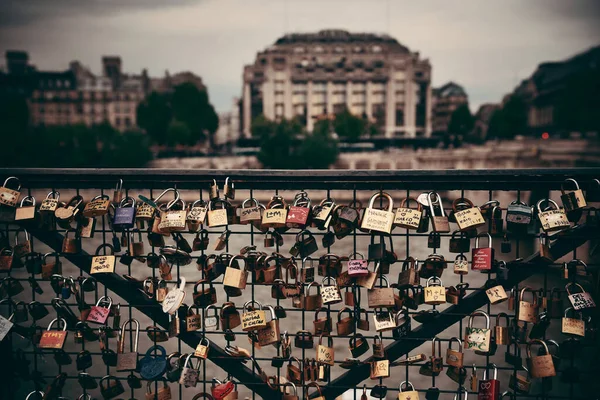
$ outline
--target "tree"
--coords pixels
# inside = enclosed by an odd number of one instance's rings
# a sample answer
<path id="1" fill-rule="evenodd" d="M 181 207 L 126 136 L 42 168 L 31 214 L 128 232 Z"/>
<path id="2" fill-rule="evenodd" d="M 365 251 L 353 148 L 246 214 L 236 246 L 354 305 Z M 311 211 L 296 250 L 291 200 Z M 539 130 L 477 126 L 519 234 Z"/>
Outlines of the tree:
<path id="1" fill-rule="evenodd" d="M 449 125 L 448 126 L 448 133 L 457 136 L 461 136 L 465 138 L 470 134 L 473 129 L 475 122 L 475 120 L 471 113 L 469 108 L 467 104 L 462 104 L 452 113 Z"/>
<path id="2" fill-rule="evenodd" d="M 335 162 L 339 151 L 337 141 L 331 136 L 329 121 L 324 120 L 316 122 L 313 134 L 307 134 L 296 120 L 283 120 L 279 122 L 274 122 L 261 118 L 256 118 L 252 125 L 253 136 L 260 134 L 260 150 L 257 158 L 265 168 L 282 169 L 293 169 L 326 168 Z"/>
<path id="3" fill-rule="evenodd" d="M 600 98 L 597 93 L 600 93 L 600 74 L 597 69 L 591 69 L 585 72 L 577 74 L 570 78 L 566 81 L 564 90 L 557 102 L 554 116 L 556 125 L 564 131 L 577 131 L 582 132 L 591 131 L 600 132 Z"/>
<path id="4" fill-rule="evenodd" d="M 192 135 L 191 131 L 188 126 L 188 125 L 174 118 L 170 123 L 167 132 L 166 144 L 171 147 L 181 143 L 190 143 Z"/>
<path id="5" fill-rule="evenodd" d="M 0 147 L 0 166 L 11 166 L 17 163 L 21 162 L 27 147 L 33 144 L 28 139 L 26 134 L 29 126 L 29 111 L 26 99 L 22 96 L 16 95 L 6 95 L 0 97 L 0 128 L 2 144 Z"/>
<path id="6" fill-rule="evenodd" d="M 147 96 L 145 100 L 138 105 L 137 110 L 137 123 L 139 127 L 145 130 L 149 137 L 153 139 L 157 144 L 161 145 L 165 144 L 167 137 L 167 130 L 172 117 L 172 112 L 169 100 L 169 96 L 165 94 L 160 94 L 156 92 L 152 92 Z"/>
<path id="7" fill-rule="evenodd" d="M 209 101 L 207 92 L 199 90 L 193 83 L 184 83 L 175 87 L 172 97 L 171 103 L 173 112 L 173 118 L 185 123 L 188 127 L 191 134 L 187 143 L 181 143 L 193 145 L 199 141 L 203 141 L 208 138 L 212 146 L 212 139 L 219 126 L 218 116 Z"/>
<path id="8" fill-rule="evenodd" d="M 138 126 L 146 131 L 151 138 L 159 145 L 163 145 L 167 143 L 170 124 L 175 120 L 187 126 L 189 133 L 186 137 L 180 136 L 181 141 L 175 144 L 193 145 L 200 141 L 208 140 L 212 148 L 213 142 L 213 137 L 219 126 L 219 119 L 214 107 L 210 104 L 207 92 L 199 89 L 191 83 L 183 83 L 175 87 L 173 93 L 161 94 L 153 92 L 138 106 L 137 113 Z"/>
<path id="9" fill-rule="evenodd" d="M 335 131 L 339 137 L 352 142 L 358 140 L 365 131 L 368 124 L 367 120 L 352 114 L 345 108 L 342 112 L 337 114 L 334 119 L 333 126 Z"/>
<path id="10" fill-rule="evenodd" d="M 518 134 L 525 134 L 527 131 L 527 110 L 526 105 L 521 97 L 513 95 L 505 104 L 502 109 L 496 110 L 491 116 L 488 129 L 488 137 L 492 138 L 507 139 L 513 139 Z"/>

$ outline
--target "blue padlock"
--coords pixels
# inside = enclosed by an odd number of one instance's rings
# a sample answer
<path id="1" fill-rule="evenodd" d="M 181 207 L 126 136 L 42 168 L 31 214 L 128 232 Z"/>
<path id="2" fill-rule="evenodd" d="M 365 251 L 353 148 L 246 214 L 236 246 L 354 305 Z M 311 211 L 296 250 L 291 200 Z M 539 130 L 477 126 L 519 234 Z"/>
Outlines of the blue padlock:
<path id="1" fill-rule="evenodd" d="M 130 197 L 126 197 L 120 202 L 119 207 L 116 207 L 113 222 L 113 231 L 122 231 L 133 228 L 135 224 L 135 215 L 136 209 L 135 205 L 136 203 L 134 198 Z"/>
<path id="2" fill-rule="evenodd" d="M 140 375 L 144 380 L 158 380 L 166 371 L 168 362 L 165 348 L 159 345 L 154 345 L 148 349 L 144 357 L 139 361 Z M 155 350 L 157 354 L 152 354 Z"/>
<path id="3" fill-rule="evenodd" d="M 70 298 L 71 297 L 73 285 L 75 284 L 73 279 L 71 278 L 65 278 L 63 282 L 63 284 L 61 288 L 61 297 L 66 300 Z"/>

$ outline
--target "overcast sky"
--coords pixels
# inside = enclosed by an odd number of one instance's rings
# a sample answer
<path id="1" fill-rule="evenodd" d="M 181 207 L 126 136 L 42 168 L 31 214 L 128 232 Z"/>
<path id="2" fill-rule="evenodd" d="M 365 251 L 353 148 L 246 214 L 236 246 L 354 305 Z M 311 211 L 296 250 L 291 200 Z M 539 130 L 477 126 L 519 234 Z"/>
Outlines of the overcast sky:
<path id="1" fill-rule="evenodd" d="M 594 0 L 239 0 L 0 0 L 0 50 L 3 54 L 9 48 L 29 51 L 31 62 L 41 69 L 66 69 L 70 60 L 78 60 L 99 74 L 102 55 L 121 55 L 125 72 L 138 73 L 146 67 L 152 76 L 162 76 L 167 69 L 172 73 L 189 70 L 201 76 L 208 87 L 210 98 L 219 111 L 230 110 L 233 96 L 240 96 L 243 65 L 253 62 L 257 51 L 266 47 L 286 32 L 311 32 L 328 28 L 344 29 L 356 32 L 387 33 L 431 61 L 435 87 L 452 80 L 464 86 L 469 95 L 473 111 L 484 102 L 497 102 L 542 61 L 559 60 L 600 44 L 600 0 Z"/>

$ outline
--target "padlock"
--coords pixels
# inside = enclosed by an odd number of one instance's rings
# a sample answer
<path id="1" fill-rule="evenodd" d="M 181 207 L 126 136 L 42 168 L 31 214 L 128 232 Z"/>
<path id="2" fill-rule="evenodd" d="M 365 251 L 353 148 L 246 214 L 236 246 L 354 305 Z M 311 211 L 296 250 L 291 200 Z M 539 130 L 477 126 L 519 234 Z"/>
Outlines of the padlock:
<path id="1" fill-rule="evenodd" d="M 380 191 L 372 196 L 361 223 L 361 228 L 373 232 L 373 231 L 381 233 L 390 234 L 394 220 L 393 205 L 393 201 L 390 195 Z M 374 201 L 378 198 L 385 198 L 388 202 L 388 209 L 374 209 Z"/>
<path id="2" fill-rule="evenodd" d="M 100 379 L 99 384 L 100 390 L 103 398 L 107 400 L 112 399 L 124 393 L 125 391 L 124 387 L 119 379 L 111 375 L 107 375 Z"/>
<path id="3" fill-rule="evenodd" d="M 585 291 L 585 290 L 580 284 L 571 282 L 565 286 L 567 292 L 568 298 L 572 306 L 576 311 L 580 311 L 586 309 L 593 308 L 597 307 L 590 293 Z M 575 293 L 571 291 L 572 286 L 579 288 L 580 292 Z"/>
<path id="4" fill-rule="evenodd" d="M 87 218 L 93 218 L 101 216 L 106 215 L 111 205 L 110 197 L 107 195 L 99 195 L 91 199 L 85 206 L 83 210 L 82 215 Z"/>
<path id="5" fill-rule="evenodd" d="M 306 192 L 302 191 L 296 195 L 293 205 L 289 206 L 286 219 L 286 226 L 289 228 L 294 228 L 303 229 L 308 225 L 309 221 L 311 206 L 311 201 Z"/>
<path id="6" fill-rule="evenodd" d="M 301 384 L 303 380 L 303 375 L 301 365 L 301 363 L 299 359 L 295 357 L 290 357 L 287 367 L 287 378 L 290 382 L 294 383 Z M 293 362 L 295 362 L 299 365 L 294 365 Z M 312 336 L 311 338 L 311 344 L 312 342 Z"/>
<path id="7" fill-rule="evenodd" d="M 96 250 L 91 262 L 90 274 L 105 273 L 113 273 L 115 268 L 116 258 L 114 255 L 114 248 L 109 244 L 100 244 Z M 110 252 L 109 254 L 100 255 L 100 251 L 107 248 L 108 248 Z"/>
<path id="8" fill-rule="evenodd" d="M 389 360 L 384 359 L 382 360 L 374 360 L 370 362 L 370 379 L 377 379 L 386 378 L 390 376 L 389 364 Z"/>
<path id="9" fill-rule="evenodd" d="M 564 315 L 562 319 L 562 326 L 561 330 L 563 334 L 574 335 L 582 337 L 585 337 L 585 331 L 586 333 L 585 324 L 582 313 L 574 310 L 574 309 L 570 307 L 565 310 Z M 577 314 L 579 318 L 574 318 L 569 316 L 570 311 Z"/>
<path id="10" fill-rule="evenodd" d="M 423 215 L 422 206 L 417 200 L 413 198 L 408 197 L 403 199 L 399 207 L 396 211 L 393 225 L 405 229 L 416 230 L 419 226 L 421 219 Z M 409 204 L 412 199 L 417 205 L 417 209 L 411 209 Z"/>
<path id="11" fill-rule="evenodd" d="M 424 289 L 424 303 L 432 305 L 438 305 L 446 303 L 446 290 L 441 280 L 437 277 L 433 276 L 433 277 L 428 278 L 426 286 Z"/>
<path id="12" fill-rule="evenodd" d="M 0 188 L 0 204 L 11 207 L 16 207 L 19 200 L 21 187 L 21 183 L 17 177 L 11 176 L 6 179 L 3 184 Z M 12 181 L 16 181 L 16 189 L 8 187 L 8 183 Z"/>
<path id="13" fill-rule="evenodd" d="M 112 227 L 116 232 L 121 232 L 130 229 L 134 227 L 135 223 L 136 202 L 134 198 L 130 197 L 125 197 L 119 204 L 115 209 Z"/>
<path id="14" fill-rule="evenodd" d="M 500 397 L 500 383 L 497 378 L 497 369 L 496 365 L 492 363 L 488 365 L 484 373 L 483 379 L 479 381 L 478 388 L 478 400 L 498 400 Z M 487 379 L 487 373 L 490 366 L 494 369 L 494 374 L 493 378 Z"/>
<path id="15" fill-rule="evenodd" d="M 34 321 L 40 320 L 49 314 L 49 312 L 45 305 L 41 303 L 38 301 L 33 301 L 26 305 L 29 312 Z"/>
<path id="16" fill-rule="evenodd" d="M 368 305 L 370 308 L 391 307 L 395 306 L 394 297 L 394 293 L 393 289 L 389 287 L 389 283 L 386 277 L 382 275 L 381 280 L 386 283 L 384 287 L 383 284 L 379 287 L 374 287 L 368 290 Z"/>
<path id="17" fill-rule="evenodd" d="M 491 271 L 494 258 L 494 250 L 492 246 L 492 239 L 490 233 L 482 233 L 478 234 L 475 240 L 475 248 L 472 249 L 472 270 L 485 271 Z M 488 241 L 488 247 L 479 247 L 479 238 L 487 235 Z"/>
<path id="18" fill-rule="evenodd" d="M 440 233 L 433 231 L 428 235 L 427 246 L 428 248 L 435 249 L 439 248 L 441 244 L 441 238 Z"/>
<path id="19" fill-rule="evenodd" d="M 533 217 L 533 207 L 529 206 L 526 203 L 516 200 L 511 202 L 507 208 L 506 217 L 506 226 L 508 231 L 514 234 L 521 234 L 526 233 L 528 226 L 532 223 Z"/>
<path id="20" fill-rule="evenodd" d="M 323 344 L 323 334 L 320 334 L 319 340 L 316 351 L 316 358 L 318 363 L 325 364 L 333 366 L 335 361 L 333 344 L 333 340 L 330 335 L 326 335 L 327 339 L 327 345 Z"/>
<path id="21" fill-rule="evenodd" d="M 21 201 L 19 207 L 15 209 L 15 214 L 14 221 L 20 221 L 21 224 L 33 222 L 36 218 L 36 199 L 32 196 L 25 196 Z M 26 205 L 27 202 L 30 205 Z"/>
<path id="22" fill-rule="evenodd" d="M 505 234 L 504 229 L 504 220 L 502 214 L 502 209 L 498 206 L 493 206 L 490 217 L 488 221 L 488 231 L 492 236 L 496 237 L 501 236 Z"/>
<path id="23" fill-rule="evenodd" d="M 511 343 L 511 339 L 509 323 L 509 318 L 507 314 L 503 312 L 497 314 L 496 319 L 496 324 L 494 330 L 494 334 L 495 340 L 497 345 L 505 345 L 509 346 Z M 504 318 L 506 322 L 506 326 L 500 326 L 500 318 Z"/>
<path id="24" fill-rule="evenodd" d="M 152 392 L 152 386 L 156 383 L 148 380 L 147 385 L 145 396 L 145 400 L 172 400 L 172 394 L 169 386 L 168 385 L 166 380 L 162 379 L 163 384 L 161 388 L 159 385 L 157 392 L 155 393 Z M 198 395 L 193 398 L 196 399 Z"/>
<path id="25" fill-rule="evenodd" d="M 229 203 L 223 200 L 214 200 L 209 202 L 209 206 L 207 214 L 207 222 L 209 227 L 219 227 L 228 225 L 228 218 L 227 207 Z M 217 205 L 221 205 L 221 208 L 216 208 Z"/>
<path id="26" fill-rule="evenodd" d="M 106 322 L 109 316 L 111 309 L 113 303 L 111 298 L 107 296 L 102 296 L 97 302 L 91 309 L 86 319 L 87 323 L 88 322 L 94 323 L 102 325 L 106 324 Z"/>
<path id="27" fill-rule="evenodd" d="M 379 384 L 377 384 L 371 389 L 370 396 L 373 397 L 381 399 L 385 399 L 388 390 L 387 386 Z"/>
<path id="28" fill-rule="evenodd" d="M 369 345 L 367 339 L 363 335 L 359 333 L 355 333 L 350 337 L 349 342 L 349 349 L 352 355 L 352 357 L 357 358 L 362 355 L 366 353 L 369 349 Z"/>
<path id="29" fill-rule="evenodd" d="M 468 325 L 465 330 L 464 349 L 471 349 L 481 353 L 486 353 L 490 351 L 491 338 L 490 337 L 490 323 L 489 316 L 485 311 L 474 311 L 470 316 Z M 485 318 L 486 322 L 485 328 L 479 328 L 473 327 L 474 318 L 478 316 L 482 316 Z"/>
<path id="30" fill-rule="evenodd" d="M 538 297 L 536 292 L 528 286 L 522 288 L 519 295 L 518 310 L 518 320 L 525 322 L 537 322 L 538 304 Z M 528 302 L 524 300 L 524 296 L 526 292 L 530 292 L 532 295 L 532 302 Z"/>
<path id="31" fill-rule="evenodd" d="M 202 315 L 200 309 L 197 305 L 196 307 L 196 314 L 194 311 L 192 306 L 188 308 L 185 318 L 185 322 L 186 332 L 193 332 L 201 329 Z"/>
<path id="32" fill-rule="evenodd" d="M 559 231 L 570 227 L 570 223 L 563 209 L 560 209 L 555 201 L 548 199 L 543 199 L 537 202 L 537 206 L 538 218 L 541 224 L 541 227 L 546 233 Z M 542 204 L 547 206 L 542 212 Z"/>
<path id="33" fill-rule="evenodd" d="M 376 309 L 373 315 L 375 330 L 378 332 L 382 332 L 392 330 L 396 327 L 394 316 L 388 309 Z"/>
<path id="34" fill-rule="evenodd" d="M 376 334 L 373 338 L 373 347 L 372 345 L 373 353 L 373 358 L 376 359 L 385 359 L 387 358 L 384 344 L 382 339 L 380 335 Z"/>
<path id="35" fill-rule="evenodd" d="M 291 382 L 287 382 L 283 384 L 281 389 L 282 391 L 281 400 L 299 400 L 299 396 L 298 395 L 296 386 L 292 380 Z M 290 385 L 292 389 L 289 393 L 287 388 L 288 388 Z M 295 382 L 299 384 L 302 382 Z"/>
<path id="36" fill-rule="evenodd" d="M 62 245 L 62 253 L 69 254 L 78 254 L 81 250 L 81 242 L 80 238 L 77 234 L 76 230 L 72 229 L 68 229 L 65 234 Z M 68 237 L 72 231 L 74 233 L 74 237 Z"/>
<path id="37" fill-rule="evenodd" d="M 309 349 L 313 348 L 314 344 L 313 340 L 313 336 L 311 332 L 304 330 L 302 330 L 298 332 L 297 333 L 294 340 L 294 345 L 298 348 Z"/>
<path id="38" fill-rule="evenodd" d="M 302 306 L 306 311 L 314 311 L 318 309 L 322 306 L 321 285 L 317 282 L 312 282 L 308 284 L 306 290 L 306 294 L 302 294 L 300 298 Z M 310 294 L 310 290 L 313 285 L 315 285 L 317 289 L 317 294 Z"/>
<path id="39" fill-rule="evenodd" d="M 161 345 L 153 345 L 148 349 L 143 358 L 139 360 L 139 367 L 140 376 L 144 379 L 151 380 L 155 380 L 161 377 L 166 371 L 168 362 L 166 356 L 167 356 L 166 351 Z"/>
<path id="40" fill-rule="evenodd" d="M 191 204 L 186 216 L 186 222 L 188 229 L 193 232 L 196 232 L 205 221 L 208 210 L 206 203 L 202 200 L 198 199 Z"/>
<path id="41" fill-rule="evenodd" d="M 160 221 L 157 228 L 162 232 L 170 233 L 184 231 L 187 226 L 187 218 L 186 203 L 181 199 L 175 200 L 168 203 L 165 210 L 160 209 Z"/>
<path id="42" fill-rule="evenodd" d="M 338 313 L 336 327 L 338 337 L 339 336 L 347 336 L 355 332 L 355 325 L 354 316 L 352 310 L 348 307 L 343 307 Z M 346 312 L 350 316 L 342 318 L 342 314 Z"/>
<path id="43" fill-rule="evenodd" d="M 57 191 L 52 191 L 47 194 L 46 198 L 42 201 L 39 208 L 39 212 L 43 220 L 51 221 L 53 225 L 54 221 L 54 213 L 59 204 L 60 193 Z"/>
<path id="44" fill-rule="evenodd" d="M 208 231 L 204 229 L 197 233 L 196 232 L 196 236 L 193 241 L 192 247 L 192 251 L 196 251 L 205 250 L 208 248 L 209 242 L 209 235 Z"/>
<path id="45" fill-rule="evenodd" d="M 499 304 L 507 300 L 508 300 L 508 296 L 505 291 L 504 287 L 495 280 L 491 279 L 485 282 L 486 294 L 491 305 Z"/>
<path id="46" fill-rule="evenodd" d="M 217 301 L 217 294 L 212 282 L 205 279 L 201 279 L 195 283 L 193 296 L 194 304 L 198 306 L 203 308 L 216 303 Z M 204 288 L 207 283 L 209 286 L 208 288 Z M 203 288 L 199 289 L 202 284 Z"/>
<path id="47" fill-rule="evenodd" d="M 136 228 L 130 231 L 129 240 L 129 252 L 132 256 L 141 261 L 143 260 L 145 263 L 144 253 L 145 255 L 144 244 L 142 238 L 141 231 Z M 135 233 L 137 230 L 137 241 L 135 241 Z"/>
<path id="48" fill-rule="evenodd" d="M 395 316 L 395 323 L 396 327 L 392 329 L 393 338 L 397 340 L 401 339 L 407 335 L 411 332 L 411 318 L 409 314 L 407 308 L 397 312 Z"/>
<path id="49" fill-rule="evenodd" d="M 424 279 L 427 279 L 433 276 L 437 277 L 441 277 L 445 268 L 447 268 L 445 259 L 442 255 L 434 253 L 428 256 L 423 263 L 419 271 L 419 276 Z"/>
<path id="50" fill-rule="evenodd" d="M 530 374 L 528 368 L 524 367 L 521 368 L 527 372 L 526 376 L 519 375 L 516 370 L 510 377 L 509 382 L 509 388 L 513 390 L 516 393 L 523 394 L 527 394 L 530 392 L 531 386 Z"/>
<path id="51" fill-rule="evenodd" d="M 413 384 L 408 381 L 404 381 L 400 383 L 399 387 L 398 400 L 419 400 L 419 392 L 414 388 Z"/>
<path id="52" fill-rule="evenodd" d="M 465 198 L 458 198 L 453 203 L 453 215 L 460 230 L 464 231 L 476 228 L 485 224 L 485 220 L 482 215 L 479 207 L 474 206 L 470 200 Z"/>
<path id="53" fill-rule="evenodd" d="M 118 341 L 117 358 L 117 364 L 116 368 L 117 372 L 129 371 L 133 371 L 137 370 L 138 365 L 138 354 L 139 332 L 140 327 L 139 322 L 135 319 L 129 319 L 123 323 L 120 332 L 120 336 Z M 128 324 L 132 329 L 135 323 L 132 351 L 125 352 L 125 329 Z"/>
<path id="54" fill-rule="evenodd" d="M 427 195 L 427 199 L 429 204 L 430 212 L 430 216 L 433 227 L 433 231 L 440 233 L 450 233 L 450 228 L 448 218 L 445 214 L 443 205 L 442 200 L 439 194 L 435 192 L 429 192 Z M 436 215 L 435 207 L 437 203 L 438 211 L 439 215 Z"/>
<path id="55" fill-rule="evenodd" d="M 357 311 L 357 315 L 356 328 L 365 331 L 369 331 L 370 329 L 370 323 L 368 317 L 367 311 L 363 308 L 361 308 Z M 363 313 L 364 314 L 364 318 L 362 318 Z"/>
<path id="56" fill-rule="evenodd" d="M 18 229 L 15 233 L 15 244 L 12 250 L 15 258 L 21 258 L 26 256 L 31 253 L 31 242 L 29 234 L 27 230 L 23 229 Z M 24 240 L 19 241 L 19 235 L 20 231 L 24 233 Z"/>
<path id="57" fill-rule="evenodd" d="M 527 343 L 526 352 L 527 350 L 527 366 L 532 377 L 535 378 L 543 378 L 556 376 L 555 368 L 552 356 L 549 351 L 547 344 L 543 341 L 538 339 L 534 339 Z M 531 347 L 535 344 L 541 345 L 545 351 L 542 355 L 532 356 L 531 351 Z"/>
<path id="58" fill-rule="evenodd" d="M 86 350 L 85 350 L 78 353 L 76 359 L 76 367 L 78 371 L 83 370 L 91 367 L 92 365 L 92 356 L 90 352 Z"/>
<path id="59" fill-rule="evenodd" d="M 460 300 L 466 295 L 466 289 L 468 289 L 469 285 L 468 283 L 462 283 L 455 286 L 451 286 L 447 289 L 446 294 L 446 302 L 456 305 L 459 304 Z"/>
<path id="60" fill-rule="evenodd" d="M 267 324 L 265 312 L 261 309 L 263 308 L 261 304 L 255 301 L 249 301 L 244 304 L 243 309 L 242 320 L 241 318 L 242 326 L 242 330 L 249 331 L 261 329 L 265 328 Z"/>
<path id="61" fill-rule="evenodd" d="M 220 319 L 217 313 L 217 309 L 214 305 L 210 305 L 205 307 L 203 313 L 203 323 L 205 331 L 215 331 L 219 329 L 219 325 Z M 209 315 L 210 310 L 213 310 L 213 315 Z"/>
<path id="62" fill-rule="evenodd" d="M 331 315 L 328 307 L 322 307 L 315 311 L 315 317 L 313 321 L 313 325 L 315 329 L 315 335 L 327 334 L 331 334 Z M 326 313 L 325 317 L 319 317 L 319 313 L 323 312 Z"/>
<path id="63" fill-rule="evenodd" d="M 321 201 L 320 204 L 313 207 L 312 216 L 312 221 L 311 225 L 318 228 L 322 230 L 327 230 L 330 224 L 335 206 L 335 201 L 329 198 Z"/>
<path id="64" fill-rule="evenodd" d="M 49 324 L 46 331 L 43 332 L 39 343 L 37 348 L 46 349 L 63 349 L 68 334 L 67 327 L 67 321 L 62 318 L 54 318 Z M 59 330 L 53 330 L 52 327 L 56 322 Z M 62 330 L 60 330 L 61 322 L 62 324 Z"/>
<path id="65" fill-rule="evenodd" d="M 262 308 L 269 310 L 270 316 L 270 320 L 267 322 L 265 327 L 257 330 L 256 334 L 256 338 L 259 346 L 276 345 L 279 343 L 280 339 L 279 320 L 276 314 L 274 307 L 266 305 Z"/>
<path id="66" fill-rule="evenodd" d="M 267 205 L 263 213 L 261 225 L 263 229 L 270 228 L 284 228 L 286 225 L 288 211 L 287 210 L 287 205 L 283 197 L 279 196 L 273 196 L 270 201 Z"/>
<path id="67" fill-rule="evenodd" d="M 568 213 L 579 210 L 586 207 L 587 203 L 583 194 L 583 192 L 579 187 L 578 182 L 571 178 L 567 178 L 561 185 L 561 200 L 563 204 L 565 211 Z M 574 189 L 565 189 L 566 183 L 572 182 L 575 187 Z"/>
<path id="68" fill-rule="evenodd" d="M 183 368 L 179 380 L 179 384 L 188 387 L 196 387 L 199 377 L 199 370 L 201 362 L 201 359 L 196 356 L 192 353 L 187 356 L 183 365 Z M 197 359 L 197 364 L 195 368 L 193 364 L 192 359 L 193 358 Z"/>
<path id="69" fill-rule="evenodd" d="M 449 241 L 449 251 L 452 253 L 467 253 L 470 249 L 470 241 L 466 233 L 462 231 L 454 231 Z"/>
<path id="70" fill-rule="evenodd" d="M 296 239 L 294 246 L 290 249 L 290 253 L 295 257 L 298 256 L 304 258 L 309 256 L 314 253 L 318 250 L 318 246 L 316 240 L 311 232 L 307 230 L 304 230 L 297 234 Z"/>
<path id="71" fill-rule="evenodd" d="M 244 256 L 236 255 L 230 259 L 229 266 L 226 268 L 223 283 L 224 287 L 229 287 L 241 289 L 245 289 L 246 288 L 248 272 L 246 270 L 246 262 Z M 238 260 L 243 261 L 243 267 L 239 267 L 239 263 L 235 262 Z"/>
<path id="72" fill-rule="evenodd" d="M 461 340 L 455 337 L 449 339 L 448 346 L 446 354 L 446 363 L 451 366 L 459 368 L 463 367 L 464 355 L 462 349 L 463 345 Z M 458 350 L 452 349 L 452 343 L 457 341 L 458 345 Z"/>
<path id="73" fill-rule="evenodd" d="M 411 257 L 408 257 L 403 263 L 401 271 L 398 276 L 398 283 L 397 285 L 400 289 L 412 286 L 419 285 L 419 277 L 418 273 L 417 268 L 418 261 Z"/>
<path id="74" fill-rule="evenodd" d="M 349 259 L 347 264 L 347 268 L 348 276 L 353 278 L 354 277 L 363 276 L 367 275 L 369 271 L 368 268 L 368 262 L 361 253 L 355 252 L 349 255 Z"/>
<path id="75" fill-rule="evenodd" d="M 453 270 L 455 274 L 461 275 L 465 275 L 468 274 L 469 267 L 468 261 L 465 255 L 463 254 L 458 254 L 455 259 L 453 266 Z"/>

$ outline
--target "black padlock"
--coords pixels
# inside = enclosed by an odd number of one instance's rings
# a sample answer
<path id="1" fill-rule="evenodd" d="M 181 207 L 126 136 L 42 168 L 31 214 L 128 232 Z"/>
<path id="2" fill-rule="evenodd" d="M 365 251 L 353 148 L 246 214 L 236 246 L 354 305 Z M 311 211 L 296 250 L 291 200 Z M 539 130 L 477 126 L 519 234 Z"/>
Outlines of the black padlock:
<path id="1" fill-rule="evenodd" d="M 40 274 L 42 271 L 42 259 L 41 254 L 36 252 L 37 253 L 31 253 L 26 256 L 26 259 L 25 264 L 27 272 L 31 274 Z"/>
<path id="2" fill-rule="evenodd" d="M 90 352 L 86 350 L 83 350 L 77 355 L 76 360 L 76 364 L 77 370 L 83 370 L 91 367 L 92 365 L 92 356 Z"/>
<path id="3" fill-rule="evenodd" d="M 132 389 L 139 389 L 143 386 L 142 385 L 141 379 L 132 372 L 127 376 L 127 380 L 128 386 Z"/>
<path id="4" fill-rule="evenodd" d="M 102 359 L 106 366 L 116 366 L 117 364 L 117 353 L 115 352 L 111 349 L 105 349 L 103 350 L 102 351 Z"/>
<path id="5" fill-rule="evenodd" d="M 440 389 L 436 387 L 432 387 L 428 389 L 425 395 L 425 399 L 428 400 L 438 400 L 440 395 Z"/>
<path id="6" fill-rule="evenodd" d="M 284 307 L 280 305 L 274 307 L 275 315 L 278 319 L 282 319 L 287 317 L 287 315 L 286 311 Z"/>
<path id="7" fill-rule="evenodd" d="M 428 237 L 427 243 L 427 247 L 429 248 L 436 249 L 440 247 L 441 243 L 441 235 L 437 232 L 431 232 Z"/>
<path id="8" fill-rule="evenodd" d="M 335 243 L 336 239 L 335 233 L 332 231 L 327 231 L 322 238 L 322 246 L 325 248 L 327 248 L 331 246 Z"/>
<path id="9" fill-rule="evenodd" d="M 375 235 L 371 235 L 371 242 L 368 247 L 368 259 L 372 261 L 384 259 L 386 248 L 383 236 L 379 235 L 380 239 L 380 243 L 374 243 Z"/>
<path id="10" fill-rule="evenodd" d="M 98 384 L 94 378 L 88 373 L 84 372 L 80 372 L 78 375 L 78 382 L 83 389 L 90 390 L 96 389 L 98 386 Z"/>
<path id="11" fill-rule="evenodd" d="M 66 365 L 70 365 L 72 363 L 72 359 L 68 353 L 61 349 L 59 349 L 54 351 L 54 358 L 57 364 L 62 366 Z"/>
<path id="12" fill-rule="evenodd" d="M 550 319 L 547 314 L 547 312 L 543 312 L 538 315 L 538 319 L 531 329 L 529 335 L 529 339 L 540 339 L 544 337 L 546 331 L 550 325 Z"/>
<path id="13" fill-rule="evenodd" d="M 454 231 L 449 241 L 449 251 L 452 253 L 466 253 L 470 251 L 470 241 L 466 234 L 462 231 Z M 459 237 L 456 236 L 459 235 Z"/>

